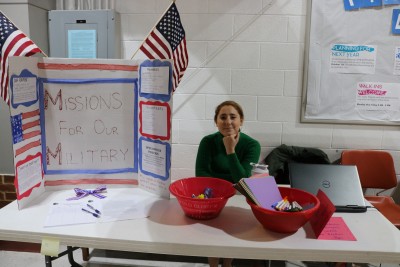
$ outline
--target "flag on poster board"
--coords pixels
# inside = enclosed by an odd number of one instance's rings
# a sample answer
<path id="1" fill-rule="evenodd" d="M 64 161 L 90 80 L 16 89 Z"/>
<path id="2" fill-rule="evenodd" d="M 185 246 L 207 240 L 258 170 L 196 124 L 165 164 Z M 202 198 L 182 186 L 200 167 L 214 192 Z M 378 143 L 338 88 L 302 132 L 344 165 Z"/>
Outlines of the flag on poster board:
<path id="1" fill-rule="evenodd" d="M 34 43 L 21 31 L 2 13 L 0 11 L 0 69 L 1 73 L 0 86 L 0 93 L 3 100 L 4 100 L 8 105 L 10 101 L 8 91 L 8 61 L 9 57 L 14 56 L 29 56 L 33 55 L 37 53 L 43 53 L 41 49 Z"/>
<path id="2" fill-rule="evenodd" d="M 40 125 L 39 110 L 27 112 L 11 116 L 12 134 L 13 138 L 13 142 L 15 149 L 15 156 L 19 156 L 23 154 L 33 148 L 37 147 L 41 145 L 40 138 L 41 133 L 40 129 Z"/>
<path id="3" fill-rule="evenodd" d="M 174 2 L 171 5 L 139 48 L 149 59 L 172 59 L 174 64 L 173 69 L 173 91 L 175 91 L 178 85 L 181 80 L 188 65 L 188 55 L 186 43 L 185 31 L 181 22 L 180 15 Z"/>

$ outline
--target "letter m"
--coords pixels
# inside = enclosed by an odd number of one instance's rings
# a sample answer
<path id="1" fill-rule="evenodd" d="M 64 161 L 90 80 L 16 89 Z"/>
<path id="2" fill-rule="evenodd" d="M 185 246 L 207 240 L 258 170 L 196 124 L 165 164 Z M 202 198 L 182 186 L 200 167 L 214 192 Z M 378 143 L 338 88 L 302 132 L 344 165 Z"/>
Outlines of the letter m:
<path id="1" fill-rule="evenodd" d="M 58 157 L 58 165 L 62 165 L 62 160 L 61 147 L 61 143 L 59 143 L 56 148 L 56 149 L 55 153 L 52 152 L 48 146 L 46 146 L 46 159 L 47 165 L 51 165 L 50 162 L 50 156 L 55 159 Z"/>
<path id="2" fill-rule="evenodd" d="M 58 92 L 55 99 L 53 97 L 48 91 L 46 88 L 45 92 L 44 101 L 44 107 L 46 111 L 48 108 L 48 102 L 49 98 L 53 105 L 56 106 L 57 102 L 59 102 L 58 107 L 59 105 L 59 110 L 62 110 L 62 95 L 61 88 Z"/>

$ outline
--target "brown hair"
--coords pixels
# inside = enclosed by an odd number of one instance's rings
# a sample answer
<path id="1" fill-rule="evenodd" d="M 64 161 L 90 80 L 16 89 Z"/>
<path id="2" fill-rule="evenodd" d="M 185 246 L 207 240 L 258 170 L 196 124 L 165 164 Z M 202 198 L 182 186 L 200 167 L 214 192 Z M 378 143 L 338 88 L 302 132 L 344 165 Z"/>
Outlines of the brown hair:
<path id="1" fill-rule="evenodd" d="M 221 103 L 217 106 L 215 110 L 214 120 L 215 124 L 217 122 L 217 118 L 220 111 L 222 107 L 227 106 L 231 106 L 236 109 L 237 112 L 239 113 L 241 121 L 245 120 L 244 119 L 244 114 L 242 108 L 239 104 L 234 101 L 232 101 L 228 100 L 230 101 L 225 101 Z"/>

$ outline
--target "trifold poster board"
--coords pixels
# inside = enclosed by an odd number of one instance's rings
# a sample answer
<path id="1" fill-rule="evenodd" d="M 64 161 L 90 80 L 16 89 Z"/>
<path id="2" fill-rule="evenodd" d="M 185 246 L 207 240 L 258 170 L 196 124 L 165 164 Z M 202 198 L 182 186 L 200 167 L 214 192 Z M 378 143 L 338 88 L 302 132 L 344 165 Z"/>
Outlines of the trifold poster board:
<path id="1" fill-rule="evenodd" d="M 131 185 L 139 187 L 163 197 L 169 198 L 171 144 L 172 66 L 170 61 L 150 60 L 143 61 L 98 59 L 70 59 L 11 57 L 9 62 L 10 92 L 11 97 L 10 108 L 15 170 L 15 183 L 19 208 L 23 207 L 49 188 L 87 187 L 92 188 L 96 185 Z"/>

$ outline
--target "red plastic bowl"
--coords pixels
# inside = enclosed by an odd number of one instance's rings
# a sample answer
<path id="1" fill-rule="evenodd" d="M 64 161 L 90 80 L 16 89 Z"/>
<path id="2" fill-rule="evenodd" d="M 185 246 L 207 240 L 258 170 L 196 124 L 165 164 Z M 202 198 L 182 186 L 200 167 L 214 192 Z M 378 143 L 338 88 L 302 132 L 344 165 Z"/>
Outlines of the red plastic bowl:
<path id="1" fill-rule="evenodd" d="M 279 187 L 280 192 L 283 197 L 287 196 L 289 201 L 295 201 L 299 203 L 304 209 L 303 211 L 295 212 L 291 212 L 271 210 L 266 209 L 261 207 L 246 199 L 247 203 L 249 204 L 254 215 L 259 222 L 267 229 L 275 232 L 284 233 L 294 233 L 301 227 L 309 221 L 309 220 L 318 209 L 320 205 L 319 199 L 314 195 L 305 191 L 297 189 L 285 187 Z"/>
<path id="2" fill-rule="evenodd" d="M 229 198 L 233 196 L 236 192 L 236 190 L 230 182 L 221 179 L 208 177 L 191 177 L 185 178 L 173 182 L 169 187 L 171 194 L 175 196 L 177 199 L 186 216 L 191 218 L 205 220 L 214 218 L 218 216 L 226 204 Z M 213 198 L 203 199 L 192 198 L 193 193 L 196 196 L 204 193 L 205 188 L 211 188 L 213 192 Z"/>

